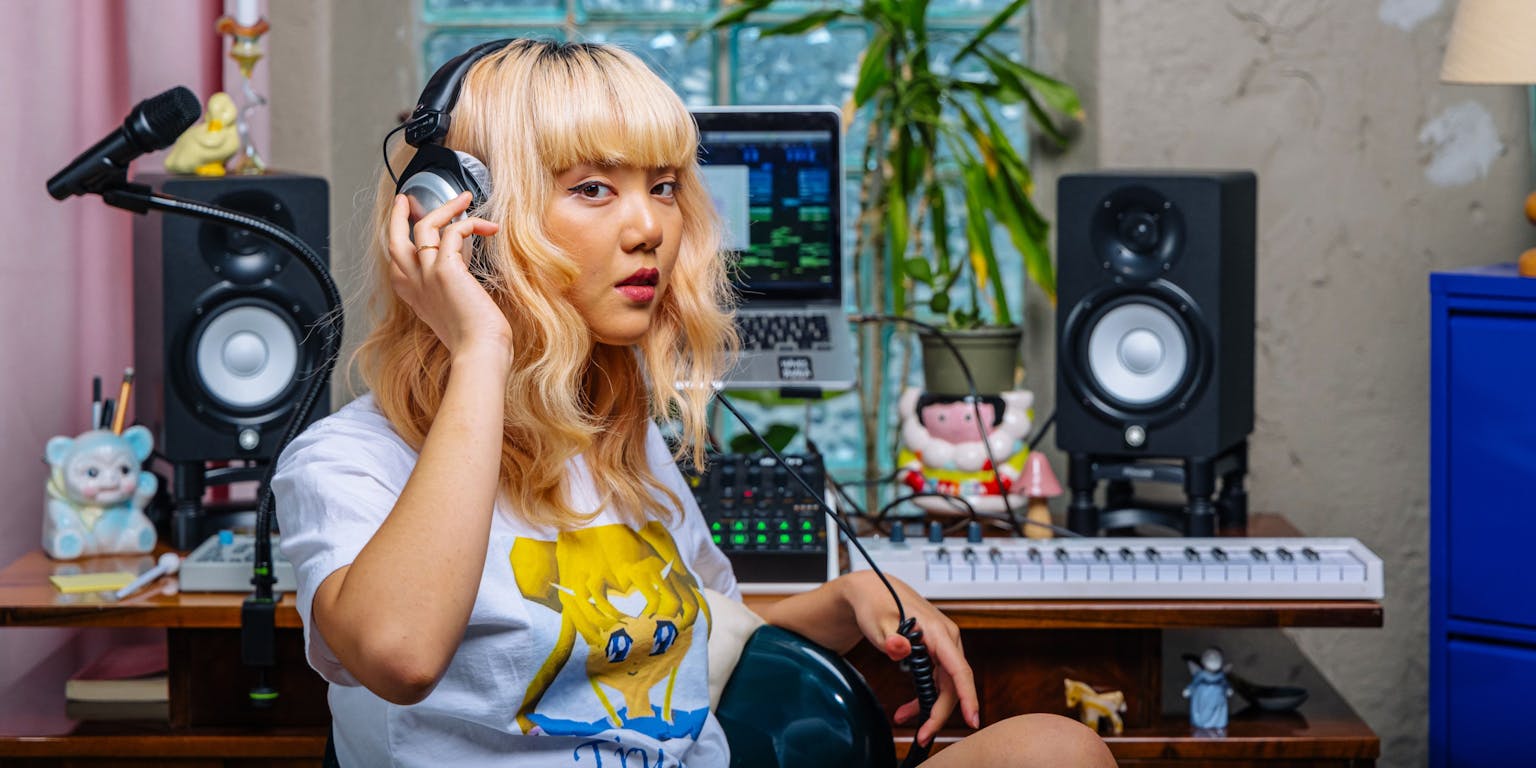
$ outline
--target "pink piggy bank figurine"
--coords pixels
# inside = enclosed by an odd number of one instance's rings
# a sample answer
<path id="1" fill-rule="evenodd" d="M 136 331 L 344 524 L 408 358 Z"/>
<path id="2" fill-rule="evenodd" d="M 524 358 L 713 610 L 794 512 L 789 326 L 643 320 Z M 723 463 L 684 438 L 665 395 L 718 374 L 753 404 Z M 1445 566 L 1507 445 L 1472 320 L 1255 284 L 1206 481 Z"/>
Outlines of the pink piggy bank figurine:
<path id="1" fill-rule="evenodd" d="M 906 388 L 898 401 L 901 420 L 901 449 L 897 459 L 899 479 L 914 491 L 964 497 L 977 511 L 1002 512 L 1010 506 L 1021 510 L 1026 500 L 1017 485 L 1028 454 L 1027 440 L 1032 424 L 1033 393 L 1025 389 L 984 396 L 975 404 L 963 397 L 926 394 L 916 388 Z M 937 497 L 914 499 L 917 505 L 935 513 L 958 514 L 965 508 Z M 994 474 L 992 460 L 998 461 L 998 471 Z M 1007 493 L 1009 505 L 1003 503 L 1002 493 Z"/>
<path id="2" fill-rule="evenodd" d="M 92 430 L 75 437 L 55 436 L 46 445 L 46 458 L 51 470 L 46 490 L 42 545 L 49 557 L 66 560 L 94 554 L 145 553 L 152 551 L 157 539 L 156 530 L 143 511 L 157 489 L 157 477 L 140 466 L 150 454 L 154 438 L 146 427 L 135 425 L 118 435 L 110 430 Z"/>

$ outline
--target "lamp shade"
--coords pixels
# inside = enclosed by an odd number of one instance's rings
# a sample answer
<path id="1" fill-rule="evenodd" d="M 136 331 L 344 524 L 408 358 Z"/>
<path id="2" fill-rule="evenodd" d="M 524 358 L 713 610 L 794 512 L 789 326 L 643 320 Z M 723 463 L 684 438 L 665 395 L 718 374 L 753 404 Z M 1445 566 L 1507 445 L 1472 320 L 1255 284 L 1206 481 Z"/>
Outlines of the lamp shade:
<path id="1" fill-rule="evenodd" d="M 1442 81 L 1453 83 L 1490 84 L 1536 84 L 1536 0 L 1460 0 L 1456 10 L 1441 72 Z"/>

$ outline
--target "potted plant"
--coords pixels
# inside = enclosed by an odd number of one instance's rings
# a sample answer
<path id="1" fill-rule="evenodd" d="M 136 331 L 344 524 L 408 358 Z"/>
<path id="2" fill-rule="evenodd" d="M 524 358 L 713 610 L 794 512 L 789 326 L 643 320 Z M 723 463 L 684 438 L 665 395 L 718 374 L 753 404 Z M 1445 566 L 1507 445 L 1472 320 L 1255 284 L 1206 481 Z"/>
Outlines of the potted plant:
<path id="1" fill-rule="evenodd" d="M 869 116 L 862 160 L 862 213 L 856 227 L 856 256 L 861 270 L 878 279 L 861 280 L 860 306 L 872 314 L 889 314 L 933 323 L 962 349 L 982 349 L 973 367 L 992 371 L 977 389 L 997 392 L 1013 388 L 1023 330 L 999 275 L 999 251 L 993 233 L 1000 229 L 1023 261 L 1023 272 L 1054 301 L 1055 277 L 1049 250 L 1049 225 L 1031 201 L 1033 182 L 1029 166 L 996 113 L 1000 105 L 1022 104 L 1039 132 L 1062 147 L 1068 143 L 1064 120 L 1082 116 L 1075 89 L 1009 58 L 988 40 L 1026 7 L 1028 0 L 1014 0 L 941 59 L 939 29 L 928 22 L 928 0 L 861 0 L 857 4 L 812 10 L 760 30 L 763 36 L 801 34 L 838 22 L 866 22 L 872 30 L 844 119 L 851 123 L 856 111 Z M 862 384 L 866 466 L 873 473 L 880 465 L 875 438 L 881 421 L 885 366 L 877 329 L 865 333 L 863 349 L 872 357 Z M 959 367 L 937 338 L 924 342 L 925 373 L 929 389 L 966 392 L 963 379 L 953 379 Z M 744 22 L 773 9 L 778 0 L 746 0 L 726 8 L 704 25 L 707 30 Z"/>

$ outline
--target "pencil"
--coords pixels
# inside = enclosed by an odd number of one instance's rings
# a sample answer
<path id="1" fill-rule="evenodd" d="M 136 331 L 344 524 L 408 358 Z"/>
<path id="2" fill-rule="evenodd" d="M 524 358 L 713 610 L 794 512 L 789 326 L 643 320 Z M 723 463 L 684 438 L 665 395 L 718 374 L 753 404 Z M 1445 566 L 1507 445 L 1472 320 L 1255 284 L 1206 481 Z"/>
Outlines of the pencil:
<path id="1" fill-rule="evenodd" d="M 118 399 L 118 406 L 112 424 L 113 434 L 121 434 L 123 429 L 129 401 L 129 397 L 134 371 L 131 366 L 125 369 Z"/>
<path id="2" fill-rule="evenodd" d="M 92 400 L 91 421 L 90 428 L 94 430 L 102 428 L 102 380 L 100 376 L 94 376 L 92 383 Z"/>

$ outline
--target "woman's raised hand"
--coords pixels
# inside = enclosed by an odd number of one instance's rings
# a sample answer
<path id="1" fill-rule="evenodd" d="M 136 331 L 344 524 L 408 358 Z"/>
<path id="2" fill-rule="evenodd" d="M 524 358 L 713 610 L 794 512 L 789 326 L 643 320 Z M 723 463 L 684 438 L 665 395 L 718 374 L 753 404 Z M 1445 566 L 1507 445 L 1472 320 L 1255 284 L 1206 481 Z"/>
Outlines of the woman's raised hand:
<path id="1" fill-rule="evenodd" d="M 391 282 L 395 291 L 435 333 L 453 357 L 482 351 L 505 355 L 506 361 L 511 362 L 511 331 L 502 311 L 468 269 L 464 243 L 472 235 L 484 237 L 494 235 L 500 228 L 496 223 L 475 216 L 452 221 L 469 207 L 472 196 L 466 192 L 424 215 L 412 228 L 409 222 L 409 205 L 404 195 L 396 195 L 388 226 L 388 249 L 391 261 Z"/>
<path id="2" fill-rule="evenodd" d="M 927 720 L 918 724 L 917 741 L 927 745 L 943 726 L 958 705 L 965 722 L 972 728 L 979 728 L 979 709 L 973 673 L 965 658 L 958 626 L 903 582 L 891 576 L 891 585 L 898 593 L 908 615 L 915 618 L 933 662 L 939 696 Z M 896 662 L 905 658 L 911 653 L 911 642 L 898 633 L 899 617 L 889 593 L 873 572 L 865 570 L 840 577 L 844 594 L 862 634 L 877 649 Z M 900 725 L 914 719 L 919 712 L 918 702 L 914 699 L 899 707 L 892 718 Z"/>

